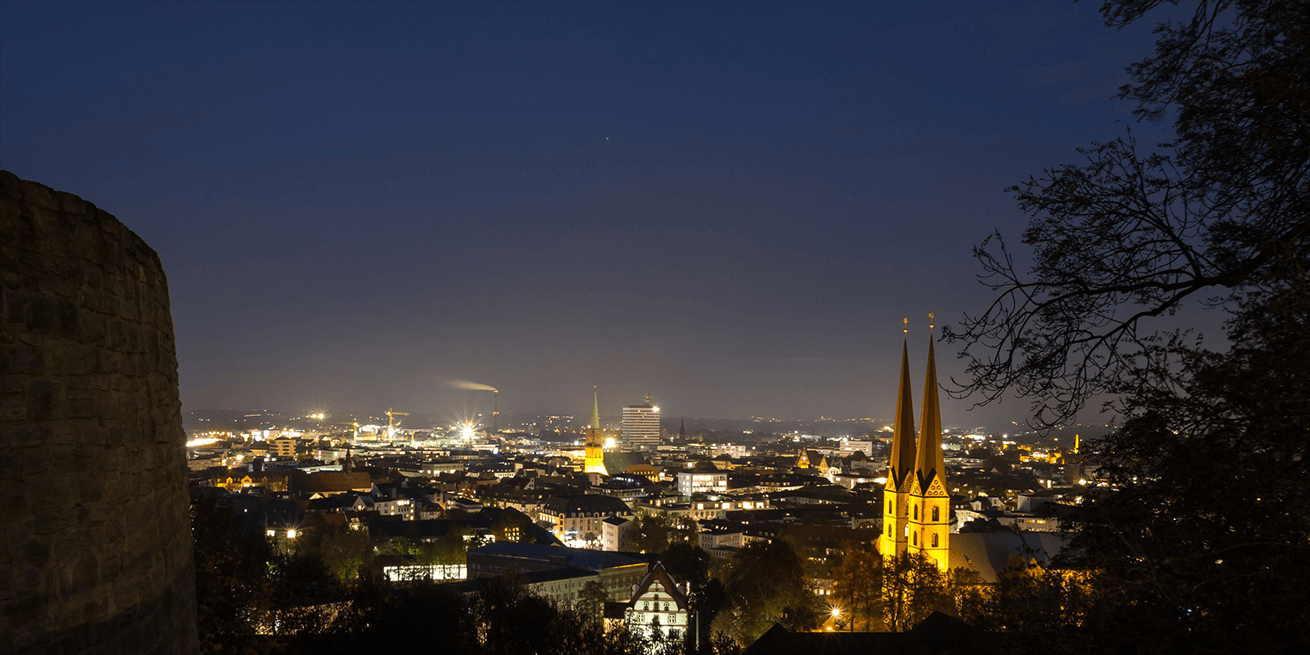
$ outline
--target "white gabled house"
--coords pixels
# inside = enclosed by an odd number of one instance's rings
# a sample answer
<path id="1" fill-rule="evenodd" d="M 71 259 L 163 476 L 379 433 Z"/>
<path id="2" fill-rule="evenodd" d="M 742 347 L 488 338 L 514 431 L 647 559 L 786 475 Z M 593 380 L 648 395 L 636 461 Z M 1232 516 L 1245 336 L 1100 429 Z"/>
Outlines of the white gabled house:
<path id="1" fill-rule="evenodd" d="M 625 621 L 629 630 L 635 633 L 642 632 L 648 636 L 675 637 L 683 635 L 688 629 L 691 619 L 686 597 L 665 569 L 661 563 L 656 563 L 637 586 L 625 612 Z"/>

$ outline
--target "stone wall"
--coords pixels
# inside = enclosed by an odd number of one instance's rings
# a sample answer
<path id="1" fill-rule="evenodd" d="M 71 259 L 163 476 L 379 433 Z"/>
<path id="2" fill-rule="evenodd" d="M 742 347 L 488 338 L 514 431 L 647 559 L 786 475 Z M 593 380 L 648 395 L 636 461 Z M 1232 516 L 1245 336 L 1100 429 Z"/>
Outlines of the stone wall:
<path id="1" fill-rule="evenodd" d="M 113 216 L 78 198 L 0 171 L 0 653 L 196 653 L 198 645 L 184 445 L 177 382 L 177 365 L 166 278 L 157 254 Z"/>

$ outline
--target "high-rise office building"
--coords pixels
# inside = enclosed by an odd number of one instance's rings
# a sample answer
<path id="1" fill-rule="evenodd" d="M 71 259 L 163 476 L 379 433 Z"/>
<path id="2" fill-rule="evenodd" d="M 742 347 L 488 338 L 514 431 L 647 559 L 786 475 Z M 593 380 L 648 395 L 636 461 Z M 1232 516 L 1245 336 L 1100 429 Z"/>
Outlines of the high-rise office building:
<path id="1" fill-rule="evenodd" d="M 648 393 L 645 398 L 645 404 L 624 407 L 622 413 L 622 435 L 624 447 L 629 450 L 655 450 L 660 441 L 660 409 L 653 404 L 651 397 Z"/>

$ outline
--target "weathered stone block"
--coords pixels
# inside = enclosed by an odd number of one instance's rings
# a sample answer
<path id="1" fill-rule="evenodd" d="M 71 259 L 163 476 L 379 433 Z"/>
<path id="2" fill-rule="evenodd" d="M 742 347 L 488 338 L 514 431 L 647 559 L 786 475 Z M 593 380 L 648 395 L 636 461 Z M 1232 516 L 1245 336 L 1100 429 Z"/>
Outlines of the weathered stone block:
<path id="1" fill-rule="evenodd" d="M 27 382 L 25 392 L 25 396 L 32 418 L 36 420 L 51 420 L 62 417 L 63 404 L 62 384 L 55 382 L 44 379 L 34 379 Z"/>
<path id="2" fill-rule="evenodd" d="M 0 344 L 0 370 L 7 371 L 10 376 L 24 375 L 39 376 L 45 374 L 45 359 L 41 348 L 21 341 Z"/>
<path id="3" fill-rule="evenodd" d="M 48 333 L 52 330 L 54 322 L 53 310 L 49 298 L 43 293 L 36 290 L 30 290 L 23 299 L 26 306 L 26 326 L 30 332 L 41 334 Z"/>
<path id="4" fill-rule="evenodd" d="M 4 293 L 4 301 L 5 311 L 4 318 L 6 322 L 15 323 L 24 323 L 27 319 L 25 298 L 23 293 L 16 289 L 6 289 Z"/>
<path id="5" fill-rule="evenodd" d="M 26 403 L 24 397 L 20 394 L 12 393 L 8 394 L 0 395 L 0 421 L 15 421 L 26 420 L 29 416 Z M 1 360 L 0 364 L 4 364 Z"/>
<path id="6" fill-rule="evenodd" d="M 99 416 L 100 408 L 99 392 L 91 391 L 66 392 L 66 399 L 68 406 L 68 417 L 73 418 L 89 418 Z"/>

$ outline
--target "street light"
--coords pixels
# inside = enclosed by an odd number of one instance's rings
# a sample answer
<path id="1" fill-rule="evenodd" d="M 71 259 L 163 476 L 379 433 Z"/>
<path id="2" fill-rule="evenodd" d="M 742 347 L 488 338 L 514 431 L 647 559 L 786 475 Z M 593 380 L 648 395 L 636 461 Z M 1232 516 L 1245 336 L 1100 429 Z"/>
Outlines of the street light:
<path id="1" fill-rule="evenodd" d="M 836 625 L 842 614 L 841 608 L 837 606 L 831 606 L 830 613 L 832 619 L 835 625 Z M 850 631 L 853 632 L 854 624 L 854 616 L 849 623 Z"/>

